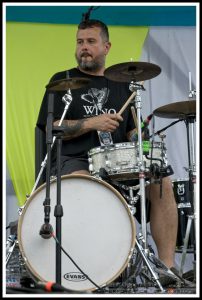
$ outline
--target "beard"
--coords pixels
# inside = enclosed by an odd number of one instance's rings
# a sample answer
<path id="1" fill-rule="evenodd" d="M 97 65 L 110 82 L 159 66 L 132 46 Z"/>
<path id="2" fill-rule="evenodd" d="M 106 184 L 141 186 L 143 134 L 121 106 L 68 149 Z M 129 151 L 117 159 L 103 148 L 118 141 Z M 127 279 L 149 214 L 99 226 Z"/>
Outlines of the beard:
<path id="1" fill-rule="evenodd" d="M 101 69 L 104 66 L 105 62 L 105 57 L 102 55 L 98 56 L 92 60 L 90 61 L 87 60 L 87 55 L 85 54 L 80 56 L 80 57 L 76 54 L 75 53 L 75 57 L 77 61 L 79 68 L 85 71 L 97 71 Z"/>

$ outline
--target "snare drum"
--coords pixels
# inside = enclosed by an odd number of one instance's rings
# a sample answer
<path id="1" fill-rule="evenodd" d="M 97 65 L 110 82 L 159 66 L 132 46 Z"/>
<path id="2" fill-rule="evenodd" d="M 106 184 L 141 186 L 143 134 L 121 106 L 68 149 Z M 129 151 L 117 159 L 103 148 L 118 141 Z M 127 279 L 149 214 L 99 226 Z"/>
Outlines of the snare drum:
<path id="1" fill-rule="evenodd" d="M 126 268 L 130 259 L 135 246 L 135 238 L 136 234 L 134 218 L 131 213 L 124 198 L 111 186 L 105 182 L 87 175 L 66 175 L 61 177 L 61 202 L 64 214 L 62 218 L 62 246 L 84 273 L 100 287 L 107 285 L 116 279 Z M 18 231 L 19 246 L 27 267 L 35 279 L 42 281 L 55 281 L 55 275 L 56 267 L 55 263 L 56 253 L 56 246 L 54 238 L 44 239 L 39 235 L 40 228 L 44 222 L 44 211 L 43 202 L 46 196 L 46 189 L 44 184 L 36 190 L 26 203 L 19 220 Z M 96 288 L 78 269 L 68 257 L 62 251 L 61 282 L 62 286 L 68 289 L 78 291 L 94 291 Z M 55 223 L 54 210 L 56 203 L 57 185 L 56 181 L 52 181 L 50 187 L 51 209 L 50 218 L 50 222 L 55 232 Z"/>
<path id="2" fill-rule="evenodd" d="M 191 202 L 190 204 L 191 197 L 191 193 L 189 189 L 189 180 L 187 179 L 178 179 L 172 181 L 174 194 L 178 209 L 178 229 L 176 246 L 177 250 L 178 250 L 182 249 L 184 244 L 184 240 L 186 233 L 187 224 L 189 215 L 192 215 Z M 194 230 L 192 225 L 191 227 L 188 244 L 188 249 L 193 248 L 194 242 Z"/>
<path id="3" fill-rule="evenodd" d="M 137 142 L 129 142 L 125 143 L 119 143 L 111 145 L 104 147 L 103 146 L 94 148 L 88 152 L 89 162 L 89 170 L 92 175 L 99 177 L 100 169 L 104 168 L 108 174 L 110 178 L 118 180 L 123 180 L 139 178 L 140 167 L 139 164 L 139 151 Z M 158 166 L 161 166 L 161 159 L 163 162 L 163 166 L 167 166 L 166 149 L 164 143 L 160 142 L 153 142 L 149 152 L 148 156 L 153 158 L 153 160 L 148 159 L 144 154 L 143 158 L 145 166 L 145 172 L 147 178 L 151 176 L 150 168 L 151 164 L 155 162 Z"/>

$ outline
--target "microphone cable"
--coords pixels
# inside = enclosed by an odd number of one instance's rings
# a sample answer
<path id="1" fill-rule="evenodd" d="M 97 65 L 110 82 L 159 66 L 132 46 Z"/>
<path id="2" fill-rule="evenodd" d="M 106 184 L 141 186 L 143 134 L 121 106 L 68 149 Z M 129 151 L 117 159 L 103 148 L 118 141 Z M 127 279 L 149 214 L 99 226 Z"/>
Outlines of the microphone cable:
<path id="1" fill-rule="evenodd" d="M 72 262 L 78 269 L 92 284 L 98 288 L 98 290 L 102 291 L 103 289 L 103 287 L 101 287 L 98 285 L 86 274 L 84 272 L 76 263 L 71 257 L 64 249 L 52 231 L 52 236 L 58 245 L 59 245 L 61 249 L 65 254 Z"/>

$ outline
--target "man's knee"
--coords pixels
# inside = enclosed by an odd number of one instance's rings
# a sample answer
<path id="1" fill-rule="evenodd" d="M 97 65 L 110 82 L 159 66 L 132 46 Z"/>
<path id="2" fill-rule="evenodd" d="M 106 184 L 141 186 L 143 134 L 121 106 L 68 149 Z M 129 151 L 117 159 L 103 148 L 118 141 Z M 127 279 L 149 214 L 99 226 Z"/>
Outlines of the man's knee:
<path id="1" fill-rule="evenodd" d="M 172 183 L 172 181 L 170 177 L 164 177 L 163 179 L 162 177 L 162 182 L 155 183 L 151 183 L 146 189 L 146 194 L 149 200 L 152 201 L 152 200 L 157 198 L 158 199 L 164 198 L 174 200 L 174 193 Z"/>
<path id="2" fill-rule="evenodd" d="M 86 175 L 90 175 L 90 173 L 86 170 L 78 170 L 73 172 L 70 174 L 74 174 L 74 175 L 76 174 L 80 174 L 83 175 L 81 174 Z"/>

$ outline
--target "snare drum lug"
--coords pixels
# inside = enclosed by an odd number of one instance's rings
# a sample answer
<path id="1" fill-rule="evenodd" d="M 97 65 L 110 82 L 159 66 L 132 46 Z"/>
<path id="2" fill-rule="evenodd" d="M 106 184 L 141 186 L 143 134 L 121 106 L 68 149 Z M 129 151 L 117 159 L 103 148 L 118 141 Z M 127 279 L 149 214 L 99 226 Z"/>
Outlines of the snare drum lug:
<path id="1" fill-rule="evenodd" d="M 92 161 L 93 163 L 92 158 L 89 157 L 88 159 L 89 165 L 89 171 L 92 172 L 94 171 L 93 165 Z"/>
<path id="2" fill-rule="evenodd" d="M 110 160 L 106 160 L 106 166 L 107 168 L 111 167 L 111 161 Z"/>
<path id="3" fill-rule="evenodd" d="M 94 171 L 93 164 L 89 164 L 89 171 L 92 172 Z"/>

